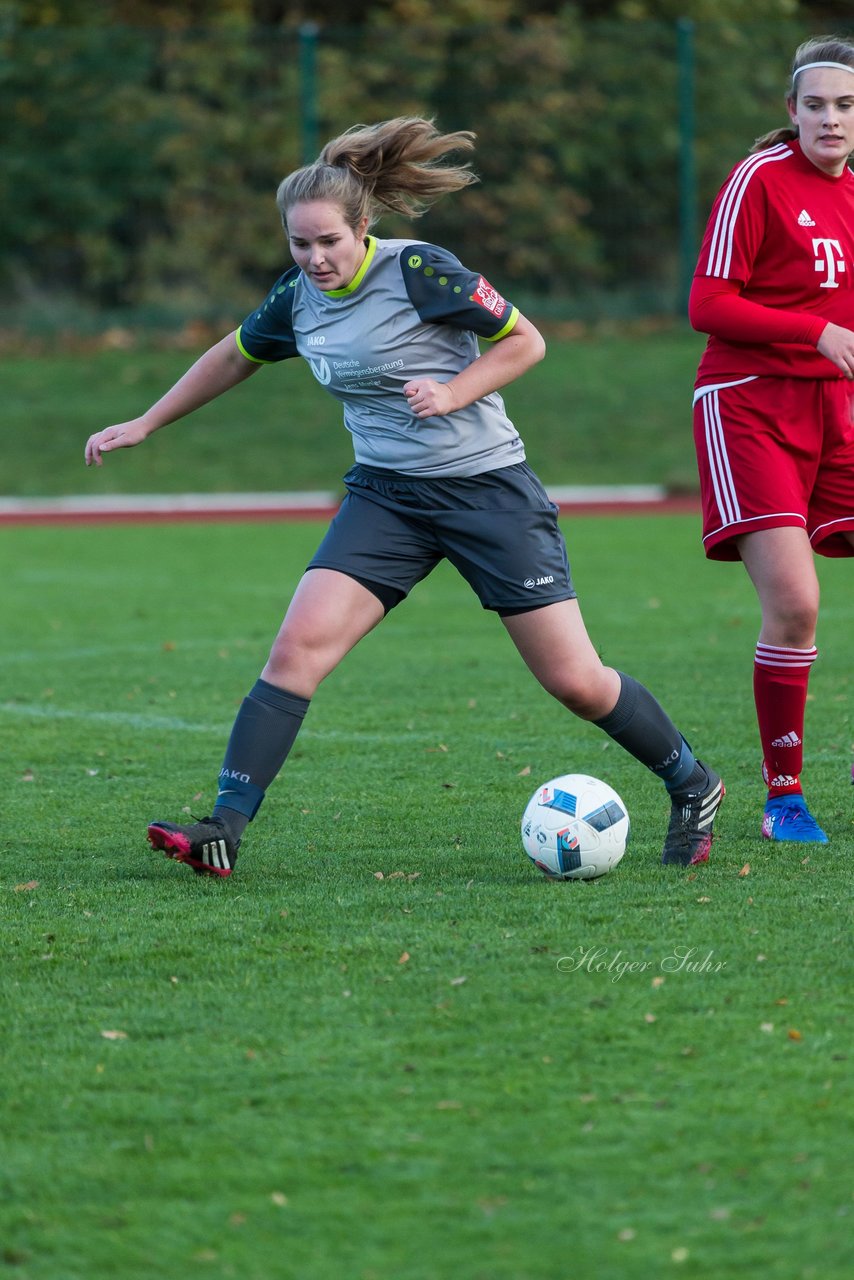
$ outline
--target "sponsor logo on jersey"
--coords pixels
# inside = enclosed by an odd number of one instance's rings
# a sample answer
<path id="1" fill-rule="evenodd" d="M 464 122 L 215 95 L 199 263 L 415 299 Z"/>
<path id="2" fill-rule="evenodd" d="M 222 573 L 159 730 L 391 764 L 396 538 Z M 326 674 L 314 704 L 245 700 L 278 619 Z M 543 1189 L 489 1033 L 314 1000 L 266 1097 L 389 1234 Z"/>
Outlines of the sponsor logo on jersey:
<path id="1" fill-rule="evenodd" d="M 839 241 L 834 239 L 824 238 L 813 238 L 812 245 L 815 258 L 815 272 L 825 272 L 825 278 L 819 282 L 819 287 L 826 288 L 836 288 L 840 286 L 836 276 L 845 273 L 846 267 Z"/>
<path id="2" fill-rule="evenodd" d="M 310 335 L 307 340 L 308 346 L 317 346 L 325 344 L 325 335 Z"/>
<path id="3" fill-rule="evenodd" d="M 810 227 L 815 226 L 815 222 L 804 208 L 799 215 L 797 221 L 800 226 Z"/>
<path id="4" fill-rule="evenodd" d="M 481 276 L 478 281 L 477 288 L 472 296 L 474 301 L 488 311 L 500 318 L 506 309 L 507 304 L 503 297 Z"/>
<path id="5" fill-rule="evenodd" d="M 330 367 L 327 361 L 324 357 L 320 356 L 308 362 L 314 376 L 321 385 L 329 385 L 332 376 Z"/>

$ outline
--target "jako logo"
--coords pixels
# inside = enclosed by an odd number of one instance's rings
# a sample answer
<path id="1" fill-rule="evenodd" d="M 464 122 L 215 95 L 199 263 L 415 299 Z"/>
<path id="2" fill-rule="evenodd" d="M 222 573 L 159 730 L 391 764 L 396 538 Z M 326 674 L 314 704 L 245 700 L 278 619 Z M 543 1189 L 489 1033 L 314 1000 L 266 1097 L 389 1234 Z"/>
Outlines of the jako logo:
<path id="1" fill-rule="evenodd" d="M 321 335 L 310 335 L 307 340 L 309 346 L 317 346 L 325 344 L 325 336 Z"/>
<path id="2" fill-rule="evenodd" d="M 527 578 L 523 584 L 528 590 L 536 586 L 554 584 L 554 579 L 553 575 L 539 576 L 536 579 L 532 578 Z"/>
<path id="3" fill-rule="evenodd" d="M 236 770 L 230 769 L 223 767 L 220 772 L 219 777 L 220 781 L 225 781 L 236 780 L 245 783 L 250 783 L 250 775 L 246 773 L 242 773 Z"/>

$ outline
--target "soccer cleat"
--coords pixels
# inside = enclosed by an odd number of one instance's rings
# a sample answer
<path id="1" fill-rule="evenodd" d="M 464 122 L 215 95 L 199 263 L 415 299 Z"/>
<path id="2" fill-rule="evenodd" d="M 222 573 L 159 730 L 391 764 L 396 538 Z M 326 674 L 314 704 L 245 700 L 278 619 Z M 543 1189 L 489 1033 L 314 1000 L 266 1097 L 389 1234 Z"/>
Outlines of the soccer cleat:
<path id="1" fill-rule="evenodd" d="M 168 822 L 152 822 L 148 828 L 148 839 L 154 849 L 162 850 L 167 856 L 188 865 L 198 874 L 212 875 L 223 878 L 231 875 L 236 862 L 239 842 L 235 843 L 229 835 L 224 823 L 218 818 L 203 818 L 191 824 L 181 825 Z"/>
<path id="2" fill-rule="evenodd" d="M 778 842 L 829 843 L 828 836 L 820 827 L 808 809 L 803 795 L 797 793 L 769 798 L 765 806 L 762 823 L 762 837 Z"/>
<path id="3" fill-rule="evenodd" d="M 662 863 L 679 865 L 687 867 L 708 861 L 713 837 L 713 823 L 725 794 L 725 788 L 719 776 L 707 766 L 703 766 L 706 770 L 708 782 L 705 790 L 678 800 L 673 799 L 670 820 L 662 856 Z"/>

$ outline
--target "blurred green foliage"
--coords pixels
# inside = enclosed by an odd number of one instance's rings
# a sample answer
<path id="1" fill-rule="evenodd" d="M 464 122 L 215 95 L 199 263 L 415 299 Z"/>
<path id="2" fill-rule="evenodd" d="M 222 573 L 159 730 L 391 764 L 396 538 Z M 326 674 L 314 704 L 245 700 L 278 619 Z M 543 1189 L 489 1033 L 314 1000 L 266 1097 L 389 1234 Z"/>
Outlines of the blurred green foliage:
<path id="1" fill-rule="evenodd" d="M 681 245 L 679 167 L 687 141 L 679 109 L 677 20 L 693 22 L 696 80 L 693 147 L 700 213 L 756 135 L 781 122 L 788 66 L 795 44 L 837 16 L 845 26 L 844 6 L 799 4 L 792 0 L 755 0 L 745 22 L 742 4 L 723 0 L 552 4 L 521 0 L 458 0 L 438 7 L 424 0 L 398 0 L 324 5 L 322 24 L 311 21 L 313 6 L 269 0 L 194 0 L 177 8 L 159 0 L 107 0 L 95 7 L 77 0 L 0 0 L 0 226 L 0 324 L 40 315 L 43 323 L 79 325 L 86 315 L 133 309 L 158 318 L 211 317 L 248 309 L 288 259 L 273 199 L 279 179 L 306 159 L 306 149 L 354 123 L 406 113 L 434 115 L 441 127 L 475 129 L 480 183 L 435 207 L 416 228 L 420 236 L 447 244 L 528 308 L 564 315 L 670 313 L 678 306 Z M 383 234 L 412 234 L 391 217 L 380 226 Z"/>

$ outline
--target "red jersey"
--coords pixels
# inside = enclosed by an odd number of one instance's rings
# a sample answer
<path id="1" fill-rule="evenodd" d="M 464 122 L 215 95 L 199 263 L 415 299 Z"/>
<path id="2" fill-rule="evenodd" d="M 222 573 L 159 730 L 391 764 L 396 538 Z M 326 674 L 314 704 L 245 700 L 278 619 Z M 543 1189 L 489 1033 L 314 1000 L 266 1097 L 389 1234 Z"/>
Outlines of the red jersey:
<path id="1" fill-rule="evenodd" d="M 830 379 L 843 377 L 841 371 L 814 348 L 828 321 L 854 330 L 854 174 L 846 167 L 838 178 L 827 175 L 804 157 L 797 141 L 780 143 L 746 158 L 734 168 L 717 196 L 702 243 L 689 310 L 693 327 L 711 334 L 698 371 L 698 388 L 756 376 L 774 376 Z"/>

